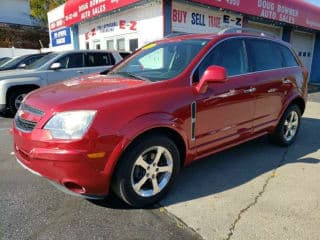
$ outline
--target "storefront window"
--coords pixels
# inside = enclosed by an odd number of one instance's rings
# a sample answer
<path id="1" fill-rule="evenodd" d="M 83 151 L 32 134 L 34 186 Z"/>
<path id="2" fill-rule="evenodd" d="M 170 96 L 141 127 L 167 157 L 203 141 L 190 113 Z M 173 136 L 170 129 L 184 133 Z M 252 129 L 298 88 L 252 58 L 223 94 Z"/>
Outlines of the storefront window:
<path id="1" fill-rule="evenodd" d="M 107 50 L 114 50 L 114 40 L 107 40 L 106 42 Z"/>
<path id="2" fill-rule="evenodd" d="M 123 38 L 121 39 L 117 39 L 117 50 L 120 51 L 125 51 L 125 39 Z"/>

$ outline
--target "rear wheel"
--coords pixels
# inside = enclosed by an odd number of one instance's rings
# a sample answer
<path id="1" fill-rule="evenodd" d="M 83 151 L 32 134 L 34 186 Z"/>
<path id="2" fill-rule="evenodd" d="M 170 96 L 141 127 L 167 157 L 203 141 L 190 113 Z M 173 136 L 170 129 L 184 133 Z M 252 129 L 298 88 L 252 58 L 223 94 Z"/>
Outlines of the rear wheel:
<path id="1" fill-rule="evenodd" d="M 275 131 L 271 136 L 272 141 L 277 144 L 281 146 L 287 146 L 291 144 L 295 141 L 300 128 L 301 118 L 301 111 L 298 105 L 292 105 L 287 108 L 287 109 L 281 119 Z"/>
<path id="2" fill-rule="evenodd" d="M 151 135 L 141 139 L 131 145 L 121 158 L 116 170 L 112 186 L 115 193 L 122 199 L 130 205 L 136 207 L 141 207 L 151 205 L 159 201 L 168 191 L 174 180 L 175 179 L 180 167 L 180 160 L 179 153 L 175 144 L 170 138 L 160 135 Z"/>

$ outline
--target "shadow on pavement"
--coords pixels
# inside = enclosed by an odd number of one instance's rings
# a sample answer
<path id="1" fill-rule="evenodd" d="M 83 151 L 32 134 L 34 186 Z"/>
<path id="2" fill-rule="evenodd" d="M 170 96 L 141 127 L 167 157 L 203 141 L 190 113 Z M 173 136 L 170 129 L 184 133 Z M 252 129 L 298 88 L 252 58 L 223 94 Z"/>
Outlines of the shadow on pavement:
<path id="1" fill-rule="evenodd" d="M 283 165 L 300 163 L 311 164 L 320 164 L 320 159 L 305 157 L 312 153 L 317 152 L 320 148 L 319 140 L 320 132 L 320 119 L 303 118 L 301 129 L 296 143 L 288 148 L 282 148 L 271 144 L 266 136 L 216 154 L 196 162 L 190 166 L 182 170 L 175 185 L 161 204 L 165 206 L 173 204 L 192 200 L 204 197 L 232 189 L 251 181 L 257 177 Z"/>
<path id="2" fill-rule="evenodd" d="M 135 209 L 121 200 L 116 196 L 113 194 L 108 195 L 105 199 L 97 200 L 89 200 L 88 198 L 88 201 L 98 206 L 106 208 L 115 209 L 127 209 L 125 210 Z M 144 209 L 157 209 L 160 207 L 155 205 L 154 206 L 150 206 Z"/>

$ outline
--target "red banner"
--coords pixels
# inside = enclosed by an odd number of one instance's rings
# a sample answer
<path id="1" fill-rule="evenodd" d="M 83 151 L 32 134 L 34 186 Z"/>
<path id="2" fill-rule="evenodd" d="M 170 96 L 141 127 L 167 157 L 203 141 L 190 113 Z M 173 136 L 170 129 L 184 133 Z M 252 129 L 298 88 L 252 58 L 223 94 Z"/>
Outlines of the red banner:
<path id="1" fill-rule="evenodd" d="M 320 8 L 303 0 L 239 0 L 191 0 L 191 1 L 213 6 L 231 10 L 238 12 L 261 17 L 279 21 L 314 29 L 320 30 Z"/>
<path id="2" fill-rule="evenodd" d="M 68 0 L 65 4 L 64 12 L 65 16 L 65 26 L 69 26 L 82 21 L 88 19 L 95 17 L 107 12 L 126 6 L 141 1 L 139 0 Z"/>

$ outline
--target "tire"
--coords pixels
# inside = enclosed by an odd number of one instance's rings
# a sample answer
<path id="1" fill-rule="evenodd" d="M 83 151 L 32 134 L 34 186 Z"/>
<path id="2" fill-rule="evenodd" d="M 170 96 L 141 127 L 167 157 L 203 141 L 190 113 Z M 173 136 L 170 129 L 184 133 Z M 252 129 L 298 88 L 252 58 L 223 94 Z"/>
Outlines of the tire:
<path id="1" fill-rule="evenodd" d="M 14 90 L 10 93 L 9 94 L 7 106 L 8 106 L 8 113 L 13 116 L 14 116 L 18 109 L 23 99 L 32 89 L 18 89 Z"/>
<path id="2" fill-rule="evenodd" d="M 125 152 L 119 161 L 113 177 L 112 188 L 118 197 L 133 207 L 145 207 L 154 204 L 164 197 L 173 183 L 180 169 L 180 159 L 179 152 L 174 142 L 169 138 L 163 135 L 153 134 L 139 139 L 133 143 Z"/>
<path id="3" fill-rule="evenodd" d="M 300 128 L 301 122 L 301 110 L 298 105 L 293 104 L 288 107 L 277 126 L 275 131 L 271 136 L 271 138 L 272 142 L 278 145 L 283 146 L 288 146 L 295 142 L 296 139 Z"/>

